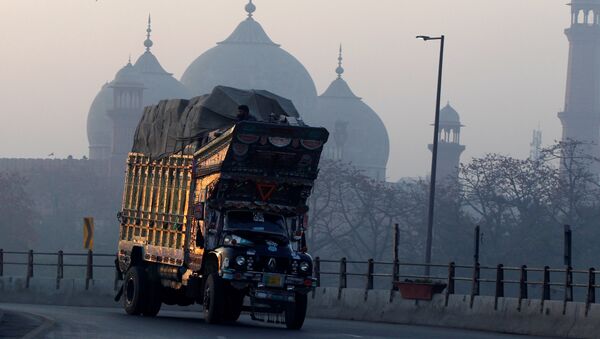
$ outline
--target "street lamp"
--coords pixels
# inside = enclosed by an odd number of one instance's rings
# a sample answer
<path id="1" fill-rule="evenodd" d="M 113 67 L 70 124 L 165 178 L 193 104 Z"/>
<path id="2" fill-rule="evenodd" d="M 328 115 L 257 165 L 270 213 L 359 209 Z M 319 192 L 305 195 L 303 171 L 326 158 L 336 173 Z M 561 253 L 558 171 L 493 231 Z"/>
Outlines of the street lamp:
<path id="1" fill-rule="evenodd" d="M 425 261 L 426 265 L 431 263 L 432 239 L 435 193 L 436 176 L 439 127 L 439 118 L 441 94 L 442 74 L 444 43 L 445 38 L 444 35 L 437 37 L 433 37 L 420 35 L 415 38 L 426 41 L 433 40 L 440 40 L 440 51 L 438 75 L 436 106 L 434 128 L 432 154 L 432 158 L 430 180 L 429 208 L 428 211 L 428 221 L 426 245 Z M 430 266 L 425 266 L 425 275 L 430 276 Z"/>

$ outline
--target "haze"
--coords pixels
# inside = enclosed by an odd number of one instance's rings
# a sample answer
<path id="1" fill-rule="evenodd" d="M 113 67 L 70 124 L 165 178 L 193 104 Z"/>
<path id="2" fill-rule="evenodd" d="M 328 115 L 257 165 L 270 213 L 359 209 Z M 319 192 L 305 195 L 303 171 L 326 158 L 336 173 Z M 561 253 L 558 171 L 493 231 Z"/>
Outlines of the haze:
<path id="1" fill-rule="evenodd" d="M 427 174 L 431 155 L 426 146 L 431 140 L 437 73 L 438 44 L 414 39 L 419 34 L 445 34 L 447 38 L 443 91 L 443 104 L 448 100 L 460 114 L 463 125 L 461 140 L 466 146 L 462 162 L 492 151 L 522 157 L 528 156 L 532 130 L 540 124 L 545 145 L 560 137 L 560 123 L 555 114 L 563 108 L 568 46 L 563 30 L 569 25 L 569 12 L 564 0 L 478 0 L 362 1 L 354 0 L 302 1 L 256 0 L 257 11 L 254 15 L 272 39 L 300 60 L 308 70 L 321 93 L 335 77 L 337 50 L 340 41 L 344 46 L 344 77 L 356 93 L 380 115 L 390 135 L 391 151 L 388 166 L 388 180 Z M 52 152 L 58 157 L 87 155 L 86 118 L 92 100 L 103 83 L 110 81 L 131 55 L 134 59 L 142 53 L 147 15 L 152 13 L 154 52 L 164 67 L 178 78 L 193 59 L 219 41 L 224 40 L 245 16 L 243 8 L 247 1 L 183 0 L 175 2 L 140 0 L 119 1 L 113 0 L 57 0 L 51 1 L 7 0 L 0 2 L 0 103 L 0 157 L 46 157 Z"/>

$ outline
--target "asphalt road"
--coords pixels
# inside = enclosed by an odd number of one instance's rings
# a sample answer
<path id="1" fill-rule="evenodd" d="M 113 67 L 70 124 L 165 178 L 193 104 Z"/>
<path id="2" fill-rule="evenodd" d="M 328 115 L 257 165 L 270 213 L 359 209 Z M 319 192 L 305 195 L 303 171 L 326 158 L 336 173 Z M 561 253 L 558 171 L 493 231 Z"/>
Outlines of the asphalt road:
<path id="1" fill-rule="evenodd" d="M 301 331 L 290 331 L 281 325 L 266 324 L 250 320 L 248 316 L 242 316 L 238 323 L 227 325 L 211 325 L 205 324 L 199 312 L 181 311 L 162 311 L 157 318 L 147 318 L 127 315 L 120 309 L 114 308 L 65 307 L 61 306 L 14 304 L 0 304 L 0 308 L 6 311 L 23 315 L 21 320 L 31 318 L 31 314 L 40 316 L 47 328 L 41 337 L 48 338 L 198 338 L 226 339 L 243 338 L 325 338 L 329 339 L 344 338 L 458 338 L 464 339 L 479 338 L 525 338 L 521 336 L 461 330 L 352 321 L 308 319 Z M 11 327 L 20 327 L 13 323 Z M 29 322 L 23 326 L 32 326 Z"/>

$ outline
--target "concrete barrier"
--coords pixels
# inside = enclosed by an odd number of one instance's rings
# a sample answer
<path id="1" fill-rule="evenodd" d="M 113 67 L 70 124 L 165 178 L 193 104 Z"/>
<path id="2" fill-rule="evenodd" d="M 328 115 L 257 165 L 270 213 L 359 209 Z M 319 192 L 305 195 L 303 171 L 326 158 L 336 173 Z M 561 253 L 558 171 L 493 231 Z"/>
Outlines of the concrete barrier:
<path id="1" fill-rule="evenodd" d="M 378 290 L 369 291 L 365 301 L 365 291 L 361 289 L 344 289 L 339 297 L 337 288 L 317 288 L 314 297 L 309 297 L 309 315 L 312 317 L 419 325 L 447 327 L 531 335 L 589 338 L 597 337 L 600 332 L 600 305 L 591 304 L 587 314 L 583 303 L 568 302 L 563 312 L 564 303 L 560 301 L 545 301 L 543 307 L 540 300 L 522 300 L 521 306 L 517 298 L 499 298 L 497 308 L 494 308 L 494 297 L 476 296 L 471 307 L 470 296 L 458 295 L 451 295 L 446 306 L 444 295 L 435 295 L 432 301 L 419 301 L 403 299 L 396 291 L 390 301 L 390 291 Z"/>
<path id="2" fill-rule="evenodd" d="M 56 279 L 48 278 L 34 278 L 30 279 L 29 288 L 26 288 L 26 282 L 25 278 L 6 277 L 0 277 L 0 302 L 42 304 L 46 304 L 72 306 L 99 306 L 104 307 L 117 306 L 118 304 L 113 300 L 115 293 L 113 289 L 114 285 L 114 281 L 105 279 L 95 280 L 90 280 L 87 291 L 85 279 L 62 279 L 57 290 L 57 283 Z"/>
<path id="3" fill-rule="evenodd" d="M 521 303 L 516 298 L 499 298 L 495 309 L 494 297 L 476 296 L 471 304 L 470 296 L 458 295 L 450 295 L 446 307 L 444 295 L 436 294 L 431 301 L 404 300 L 398 293 L 384 290 L 370 290 L 366 295 L 364 289 L 343 289 L 340 295 L 337 288 L 321 287 L 309 295 L 308 316 L 315 318 L 325 318 L 446 327 L 531 335 L 589 338 L 597 337 L 600 332 L 600 304 L 591 304 L 587 313 L 585 303 L 570 302 L 565 305 L 562 301 L 545 301 L 524 299 Z M 112 300 L 115 294 L 113 279 L 102 279 L 90 281 L 89 289 L 85 289 L 85 279 L 63 279 L 56 290 L 56 279 L 46 278 L 31 278 L 29 288 L 25 288 L 25 278 L 0 277 L 0 302 L 46 304 L 74 306 L 93 306 L 112 307 L 121 306 Z"/>

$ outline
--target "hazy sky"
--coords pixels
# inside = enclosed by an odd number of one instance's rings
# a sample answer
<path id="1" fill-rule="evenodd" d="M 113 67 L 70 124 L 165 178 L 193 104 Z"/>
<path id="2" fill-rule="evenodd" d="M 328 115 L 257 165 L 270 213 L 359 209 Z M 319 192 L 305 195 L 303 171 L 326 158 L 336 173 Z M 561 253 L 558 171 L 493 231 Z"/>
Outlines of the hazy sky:
<path id="1" fill-rule="evenodd" d="M 563 31 L 569 24 L 569 10 L 565 0 L 301 0 L 254 0 L 258 10 L 253 14 L 272 39 L 298 58 L 310 72 L 320 94 L 334 80 L 338 45 L 344 44 L 344 77 L 356 93 L 381 116 L 392 142 L 387 174 L 392 181 L 404 176 L 421 176 L 427 174 L 431 158 L 426 146 L 431 141 L 437 71 L 438 44 L 414 39 L 419 34 L 445 34 L 447 39 L 442 102 L 450 100 L 465 125 L 460 140 L 467 146 L 461 161 L 493 151 L 523 157 L 528 155 L 532 130 L 541 124 L 545 145 L 560 137 L 560 123 L 555 114 L 563 109 L 568 47 Z M 104 82 L 110 81 L 131 55 L 134 61 L 143 51 L 147 15 L 152 13 L 154 52 L 165 69 L 179 78 L 188 65 L 200 54 L 228 36 L 245 15 L 246 0 L 98 0 L 0 0 L 0 157 L 45 157 L 53 151 L 59 158 L 71 154 L 78 158 L 87 153 L 86 118 L 90 103 Z"/>

